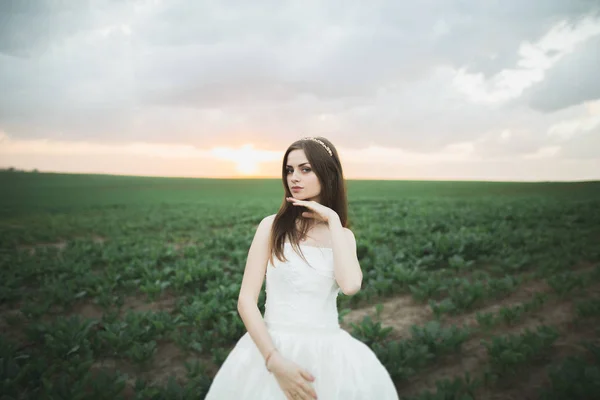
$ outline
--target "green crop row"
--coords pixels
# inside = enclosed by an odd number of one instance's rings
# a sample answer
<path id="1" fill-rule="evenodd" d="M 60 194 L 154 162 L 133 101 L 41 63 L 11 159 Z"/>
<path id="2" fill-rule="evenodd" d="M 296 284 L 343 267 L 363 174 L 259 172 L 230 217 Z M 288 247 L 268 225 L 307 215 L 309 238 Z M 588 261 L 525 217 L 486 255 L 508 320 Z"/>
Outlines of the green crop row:
<path id="1" fill-rule="evenodd" d="M 510 370 L 509 363 L 513 367 L 517 367 L 516 371 L 521 372 L 521 368 L 546 349 L 553 340 L 556 334 L 550 327 L 541 327 L 536 337 L 541 339 L 541 343 L 525 351 L 522 342 L 529 342 L 537 334 L 531 332 L 521 335 L 515 335 L 502 338 L 503 342 L 513 342 L 513 345 L 503 345 L 505 354 L 503 361 L 498 355 L 480 376 L 472 376 L 467 372 L 462 376 L 455 377 L 451 379 L 446 378 L 436 381 L 436 387 L 435 391 L 427 390 L 415 395 L 402 397 L 402 400 L 481 400 L 488 398 L 479 392 L 480 388 L 496 383 L 498 378 L 490 380 L 490 370 L 496 369 L 499 364 L 503 365 L 502 369 Z M 580 354 L 568 356 L 557 363 L 544 367 L 548 383 L 538 391 L 537 396 L 540 400 L 563 400 L 567 399 L 590 400 L 596 400 L 600 391 L 600 347 L 597 342 L 581 341 L 581 347 L 585 350 Z M 523 349 L 520 356 L 515 357 L 514 353 L 515 343 L 520 343 L 519 347 Z M 600 331 L 595 335 L 600 339 Z"/>
<path id="2" fill-rule="evenodd" d="M 483 382 L 481 379 L 472 377 L 467 371 L 462 377 L 456 377 L 452 379 L 441 379 L 435 382 L 436 387 L 435 391 L 426 390 L 416 395 L 402 397 L 401 400 L 476 400 L 476 391 L 482 386 Z"/>
<path id="3" fill-rule="evenodd" d="M 490 300 L 505 297 L 516 290 L 521 282 L 521 278 L 508 275 L 502 278 L 478 279 L 471 281 L 465 278 L 460 279 L 456 278 L 447 282 L 440 282 L 440 285 L 447 288 L 447 297 L 437 303 L 435 300 L 429 300 L 429 305 L 436 317 L 439 318 L 444 314 L 456 315 L 472 310 Z"/>
<path id="4" fill-rule="evenodd" d="M 92 368 L 96 362 L 91 355 L 90 345 L 83 340 L 79 344 L 67 350 L 66 347 L 49 340 L 50 352 L 45 352 L 46 347 L 34 349 L 29 348 L 21 349 L 0 335 L 0 392 L 5 400 L 30 399 L 123 400 L 127 398 L 136 400 L 161 399 L 173 399 L 192 400 L 200 398 L 206 394 L 211 382 L 206 373 L 204 366 L 198 362 L 185 364 L 187 375 L 185 384 L 181 384 L 171 377 L 166 385 L 157 385 L 142 379 L 135 379 L 132 396 L 127 395 L 126 384 L 129 378 L 128 374 L 119 370 L 99 369 Z M 52 351 L 62 357 L 51 356 Z"/>
<path id="5" fill-rule="evenodd" d="M 551 347 L 559 336 L 558 331 L 554 328 L 549 326 L 541 325 L 534 330 L 526 329 L 523 333 L 516 335 L 495 336 L 490 340 L 482 340 L 482 344 L 487 350 L 489 357 L 489 368 L 486 372 L 486 382 L 494 382 L 501 378 L 509 376 L 513 376 L 519 373 L 519 368 L 533 362 L 538 359 L 548 357 Z"/>
<path id="6" fill-rule="evenodd" d="M 496 313 L 490 312 L 476 312 L 476 319 L 480 327 L 488 330 L 499 324 L 514 325 L 521 319 L 532 312 L 540 309 L 545 304 L 549 297 L 549 295 L 545 293 L 534 293 L 531 299 L 525 302 L 510 306 L 502 306 Z"/>
<path id="7" fill-rule="evenodd" d="M 459 352 L 462 344 L 468 339 L 470 332 L 467 328 L 449 327 L 442 327 L 438 321 L 431 321 L 423 326 L 412 325 L 411 330 L 411 336 L 405 339 L 397 340 L 388 339 L 393 328 L 388 327 L 383 328 L 380 322 L 373 321 L 369 316 L 365 316 L 360 324 L 352 323 L 352 335 L 371 347 L 396 382 L 404 381 L 435 360 L 446 354 Z"/>

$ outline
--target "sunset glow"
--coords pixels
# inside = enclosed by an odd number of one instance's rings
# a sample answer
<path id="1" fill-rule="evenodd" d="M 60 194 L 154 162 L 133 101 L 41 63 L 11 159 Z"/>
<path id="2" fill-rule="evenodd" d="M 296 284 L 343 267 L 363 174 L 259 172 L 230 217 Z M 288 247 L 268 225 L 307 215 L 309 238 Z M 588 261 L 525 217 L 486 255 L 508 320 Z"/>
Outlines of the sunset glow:
<path id="1" fill-rule="evenodd" d="M 0 159 L 5 167 L 15 165 L 25 169 L 56 172 L 99 173 L 134 175 L 230 178 L 279 177 L 284 149 L 272 150 L 260 149 L 249 143 L 236 147 L 222 146 L 204 149 L 186 145 L 163 143 L 108 144 L 70 141 L 12 139 L 8 135 L 0 133 Z M 477 150 L 491 140 L 499 144 L 512 137 L 506 130 L 482 140 L 451 144 L 437 151 L 421 152 L 375 146 L 364 148 L 338 147 L 347 179 L 430 179 L 549 180 L 593 179 L 600 170 L 600 162 L 594 159 L 561 161 L 559 157 L 561 153 L 561 145 L 547 146 L 516 156 L 508 154 L 486 159 Z M 548 135 L 560 138 L 556 132 L 584 130 L 590 127 L 587 114 L 582 120 L 582 126 L 567 121 L 564 125 L 559 125 Z"/>
<path id="2" fill-rule="evenodd" d="M 534 0 L 526 2 L 439 2 L 435 6 L 385 0 L 377 8 L 364 3 L 331 11 L 326 2 L 278 3 L 276 13 L 250 1 L 240 4 L 189 2 L 176 7 L 168 2 L 103 2 L 72 7 L 61 1 L 1 8 L 6 16 L 0 41 L 0 82 L 7 82 L 0 97 L 0 167 L 39 171 L 223 178 L 281 177 L 281 160 L 288 145 L 305 136 L 321 136 L 331 141 L 339 152 L 347 179 L 540 180 L 600 180 L 600 87 L 596 73 L 600 62 L 600 8 L 578 2 Z M 398 23 L 408 16 L 413 23 Z"/>

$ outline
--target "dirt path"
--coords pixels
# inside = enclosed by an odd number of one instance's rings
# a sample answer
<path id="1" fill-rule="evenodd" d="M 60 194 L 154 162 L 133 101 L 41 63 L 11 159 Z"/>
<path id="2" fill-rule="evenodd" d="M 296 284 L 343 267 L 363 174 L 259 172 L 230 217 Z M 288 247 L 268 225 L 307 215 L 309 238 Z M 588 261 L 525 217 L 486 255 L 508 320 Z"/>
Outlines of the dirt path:
<path id="1" fill-rule="evenodd" d="M 342 328 L 351 330 L 350 323 L 360 323 L 367 314 L 373 319 L 381 322 L 383 327 L 393 327 L 391 337 L 396 339 L 410 336 L 410 329 L 412 325 L 421 325 L 434 318 L 432 310 L 427 303 L 420 303 L 413 299 L 410 294 L 405 294 L 382 301 L 378 303 L 384 306 L 379 318 L 376 318 L 376 304 L 363 307 L 353 310 L 343 317 Z M 500 301 L 470 312 L 456 316 L 444 315 L 441 321 L 444 325 L 455 325 L 460 326 L 464 324 L 471 325 L 476 324 L 476 313 L 481 312 L 494 312 L 503 307 L 520 303 L 537 292 L 546 292 L 551 290 L 545 282 L 532 281 L 527 279 L 513 293 Z"/>
<path id="2" fill-rule="evenodd" d="M 528 329 L 532 330 L 543 324 L 556 327 L 563 336 L 557 341 L 556 346 L 569 346 L 577 335 L 569 330 L 573 315 L 573 298 L 562 299 L 550 298 L 537 310 L 525 315 L 512 326 L 498 325 L 489 331 L 481 330 L 464 343 L 459 354 L 443 357 L 430 367 L 420 372 L 407 382 L 401 383 L 398 388 L 401 396 L 413 395 L 425 390 L 435 391 L 435 382 L 441 379 L 451 379 L 455 377 L 463 377 L 465 372 L 470 372 L 472 376 L 478 376 L 488 361 L 487 351 L 481 343 L 482 339 L 502 334 L 518 334 Z M 378 318 L 376 314 L 376 304 L 350 311 L 343 319 L 342 327 L 351 331 L 350 323 L 360 323 L 367 314 L 375 321 L 380 321 L 384 327 L 393 327 L 393 333 L 389 336 L 394 339 L 409 337 L 411 325 L 422 325 L 434 317 L 428 305 L 416 302 L 410 295 L 403 295 L 380 302 L 383 308 Z M 444 316 L 440 321 L 446 326 L 454 325 L 459 326 L 479 327 L 476 318 L 477 313 L 496 313 L 503 307 L 509 307 L 524 303 L 538 293 L 552 294 L 552 288 L 543 280 L 526 279 L 515 292 L 497 302 L 458 316 Z M 536 394 L 544 379 L 536 378 L 533 373 L 529 386 Z M 509 400 L 511 395 L 508 391 L 502 400 Z M 590 270 L 586 268 L 577 268 L 582 272 Z M 486 393 L 486 396 L 496 396 L 491 393 Z"/>
<path id="3" fill-rule="evenodd" d="M 527 314 L 513 326 L 499 325 L 488 331 L 481 331 L 464 343 L 461 350 L 458 354 L 445 357 L 437 363 L 429 368 L 420 372 L 399 388 L 400 396 L 414 395 L 425 390 L 435 391 L 436 387 L 435 382 L 442 379 L 451 379 L 464 376 L 465 372 L 469 372 L 473 378 L 480 375 L 488 363 L 488 356 L 485 348 L 481 343 L 481 339 L 490 339 L 492 336 L 523 333 L 526 329 L 534 330 L 541 325 L 549 325 L 557 329 L 561 335 L 554 344 L 550 358 L 556 360 L 572 353 L 579 348 L 577 343 L 584 338 L 593 337 L 595 333 L 593 327 L 573 329 L 573 319 L 575 315 L 574 303 L 580 297 L 576 294 L 568 298 L 562 299 L 555 297 L 548 300 L 542 307 L 531 314 Z M 546 376 L 545 365 L 531 367 L 518 377 L 519 381 L 501 388 L 482 388 L 476 398 L 511 400 L 533 399 L 539 391 L 546 383 Z M 524 287 L 523 291 L 530 291 L 535 286 L 542 292 L 548 289 L 545 284 L 532 282 L 528 287 Z M 504 306 L 518 304 L 521 296 L 517 293 L 511 297 L 516 303 L 503 302 Z M 473 320 L 471 315 L 466 315 L 462 321 L 457 320 L 456 322 L 468 323 Z M 600 284 L 588 289 L 588 293 L 600 291 Z"/>
<path id="4" fill-rule="evenodd" d="M 375 318 L 377 306 L 373 305 L 354 310 L 344 316 L 341 326 L 346 330 L 351 331 L 351 323 L 360 324 L 364 317 L 368 316 L 381 322 L 383 327 L 393 327 L 391 337 L 395 339 L 410 336 L 410 327 L 413 325 L 419 325 L 431 318 L 432 314 L 431 309 L 425 304 L 421 304 L 417 302 L 409 295 L 404 295 L 379 302 L 384 306 L 379 318 Z"/>
<path id="5" fill-rule="evenodd" d="M 480 341 L 484 339 L 488 339 L 494 336 L 509 334 L 518 334 L 523 332 L 527 329 L 533 330 L 542 324 L 554 326 L 562 333 L 570 323 L 572 316 L 572 305 L 570 301 L 549 301 L 534 315 L 527 315 L 518 325 L 510 326 L 499 326 L 490 331 L 476 334 L 463 344 L 458 354 L 446 356 L 430 367 L 420 372 L 400 387 L 400 395 L 405 396 L 415 395 L 424 390 L 435 391 L 437 381 L 443 379 L 452 379 L 456 377 L 462 377 L 468 371 L 472 377 L 479 376 L 488 362 L 487 350 Z"/>

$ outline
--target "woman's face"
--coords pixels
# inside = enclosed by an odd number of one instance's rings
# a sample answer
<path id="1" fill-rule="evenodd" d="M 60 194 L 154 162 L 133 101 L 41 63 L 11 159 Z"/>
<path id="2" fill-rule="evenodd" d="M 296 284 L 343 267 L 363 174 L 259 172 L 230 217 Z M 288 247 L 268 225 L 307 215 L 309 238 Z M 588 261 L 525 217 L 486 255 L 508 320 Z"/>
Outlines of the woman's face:
<path id="1" fill-rule="evenodd" d="M 292 150 L 288 155 L 286 166 L 288 187 L 293 197 L 300 200 L 313 200 L 319 202 L 319 197 L 321 190 L 321 186 L 318 178 L 307 159 L 303 150 L 299 149 L 297 150 Z M 299 186 L 299 189 L 294 188 Z"/>

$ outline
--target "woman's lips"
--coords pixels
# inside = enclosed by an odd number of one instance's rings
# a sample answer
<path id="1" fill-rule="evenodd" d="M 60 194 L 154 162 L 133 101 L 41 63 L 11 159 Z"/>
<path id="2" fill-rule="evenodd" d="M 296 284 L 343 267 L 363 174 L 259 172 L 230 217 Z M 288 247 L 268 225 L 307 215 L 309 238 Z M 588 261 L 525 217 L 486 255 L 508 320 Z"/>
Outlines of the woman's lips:
<path id="1" fill-rule="evenodd" d="M 292 189 L 290 190 L 295 191 L 299 191 L 303 189 L 299 187 L 292 187 Z"/>

